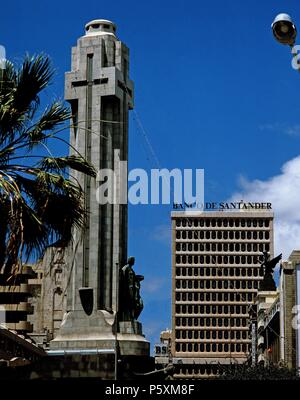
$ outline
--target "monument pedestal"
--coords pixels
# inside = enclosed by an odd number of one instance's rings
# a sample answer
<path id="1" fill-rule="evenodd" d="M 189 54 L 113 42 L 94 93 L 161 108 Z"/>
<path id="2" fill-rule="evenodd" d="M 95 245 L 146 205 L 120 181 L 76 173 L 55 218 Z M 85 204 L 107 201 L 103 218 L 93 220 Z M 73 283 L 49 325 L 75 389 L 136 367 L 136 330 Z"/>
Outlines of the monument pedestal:
<path id="1" fill-rule="evenodd" d="M 116 315 L 103 310 L 98 310 L 89 316 L 83 311 L 78 310 L 66 313 L 57 336 L 50 343 L 50 348 L 47 353 L 49 357 L 45 357 L 31 373 L 30 379 L 61 379 L 80 378 L 115 379 L 117 374 L 118 379 L 132 379 L 136 373 L 151 371 L 155 369 L 154 360 L 149 354 L 150 345 L 142 333 L 142 325 L 137 321 L 119 322 L 119 332 L 116 333 Z"/>
<path id="2" fill-rule="evenodd" d="M 63 320 L 57 336 L 50 342 L 50 353 L 55 350 L 88 349 L 114 349 L 115 345 L 115 314 L 111 314 L 103 310 L 98 310 L 94 312 L 89 316 L 83 311 L 78 310 L 66 313 Z"/>
<path id="3" fill-rule="evenodd" d="M 149 356 L 150 349 L 150 345 L 148 341 L 147 342 L 142 332 L 142 324 L 137 321 L 127 321 L 119 323 L 119 333 L 117 334 L 120 356 L 135 355 L 145 356 Z"/>
<path id="4" fill-rule="evenodd" d="M 120 332 L 116 332 L 116 315 L 103 310 L 98 310 L 89 316 L 83 311 L 74 311 L 66 313 L 58 334 L 50 343 L 49 355 L 62 353 L 71 354 L 73 349 L 77 353 L 82 352 L 86 354 L 91 353 L 114 353 L 118 347 L 120 356 L 126 356 L 130 355 L 139 356 L 149 356 L 150 349 L 150 345 L 142 333 L 142 326 L 140 322 L 136 321 L 119 322 Z"/>

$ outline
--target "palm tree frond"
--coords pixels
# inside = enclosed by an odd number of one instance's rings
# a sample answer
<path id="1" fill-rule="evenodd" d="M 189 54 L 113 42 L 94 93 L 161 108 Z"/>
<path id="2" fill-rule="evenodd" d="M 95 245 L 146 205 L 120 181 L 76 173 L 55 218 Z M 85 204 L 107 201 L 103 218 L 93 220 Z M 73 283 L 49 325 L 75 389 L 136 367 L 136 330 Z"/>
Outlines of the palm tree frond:
<path id="1" fill-rule="evenodd" d="M 29 143 L 29 147 L 30 149 L 41 142 L 45 141 L 48 137 L 46 133 L 56 128 L 64 122 L 70 119 L 71 115 L 69 109 L 59 102 L 55 102 L 48 108 L 45 111 L 39 120 L 35 124 L 33 128 L 29 129 L 26 133 L 28 135 Z"/>
<path id="2" fill-rule="evenodd" d="M 44 157 L 40 165 L 41 169 L 48 171 L 53 171 L 57 172 L 61 170 L 65 171 L 67 167 L 68 168 L 72 169 L 92 177 L 96 177 L 96 171 L 94 167 L 82 157 L 71 155 L 72 156 L 60 157 Z"/>
<path id="3" fill-rule="evenodd" d="M 73 229 L 83 229 L 86 223 L 87 213 L 84 203 L 84 193 L 78 181 L 72 177 L 68 177 L 69 170 L 74 170 L 91 177 L 96 177 L 96 169 L 77 152 L 73 155 L 64 157 L 53 157 L 46 145 L 50 139 L 65 141 L 57 135 L 59 131 L 65 129 L 63 123 L 71 118 L 70 110 L 62 102 L 54 101 L 40 114 L 38 114 L 40 92 L 49 85 L 53 72 L 49 57 L 42 55 L 32 57 L 26 56 L 20 68 L 8 62 L 6 70 L 0 70 L 0 269 L 4 268 L 4 273 L 9 277 L 22 262 L 29 257 L 41 256 L 47 247 L 58 241 L 67 245 L 72 239 Z M 37 148 L 39 144 L 46 148 L 51 157 L 37 154 Z M 35 164 L 33 160 L 39 160 Z"/>
<path id="4" fill-rule="evenodd" d="M 18 74 L 17 81 L 17 86 L 16 91 L 14 97 L 14 104 L 15 108 L 21 112 L 27 112 L 30 107 L 32 102 L 37 102 L 38 98 L 37 97 L 41 90 L 45 88 L 49 83 L 53 76 L 53 72 L 51 66 L 50 58 L 45 56 L 41 54 L 41 55 L 31 57 L 27 55 Z"/>

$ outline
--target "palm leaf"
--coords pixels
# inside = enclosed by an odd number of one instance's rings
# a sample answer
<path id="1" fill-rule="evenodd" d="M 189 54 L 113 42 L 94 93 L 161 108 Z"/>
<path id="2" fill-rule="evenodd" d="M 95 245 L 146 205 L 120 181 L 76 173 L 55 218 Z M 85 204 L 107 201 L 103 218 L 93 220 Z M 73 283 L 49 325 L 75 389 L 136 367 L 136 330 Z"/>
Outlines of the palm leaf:
<path id="1" fill-rule="evenodd" d="M 36 145 L 46 140 L 48 136 L 47 137 L 47 132 L 55 129 L 59 126 L 64 122 L 70 119 L 71 115 L 69 109 L 65 107 L 62 103 L 58 102 L 54 102 L 49 108 L 47 108 L 41 117 L 34 125 L 34 127 L 29 129 L 26 133 L 28 136 L 29 148 L 32 149 Z"/>
<path id="2" fill-rule="evenodd" d="M 86 218 L 86 211 L 84 207 L 84 193 L 78 182 L 67 177 L 69 168 L 95 178 L 97 172 L 81 155 L 61 157 L 43 157 L 32 153 L 33 148 L 38 149 L 41 143 L 45 149 L 49 140 L 64 140 L 56 135 L 59 133 L 58 127 L 70 118 L 70 112 L 61 102 L 53 101 L 38 118 L 37 113 L 40 101 L 39 97 L 40 93 L 49 83 L 53 75 L 50 59 L 44 55 L 32 57 L 26 56 L 20 68 L 15 68 L 12 64 L 8 64 L 0 83 L 0 270 L 2 266 L 7 274 L 11 273 L 24 257 L 41 256 L 46 247 L 58 241 L 67 245 L 72 239 L 72 232 L 74 228 L 81 229 L 85 226 Z"/>
<path id="3" fill-rule="evenodd" d="M 67 167 L 87 175 L 94 177 L 96 177 L 96 171 L 94 167 L 82 157 L 71 155 L 72 156 L 60 157 L 44 157 L 40 165 L 41 169 L 48 171 L 53 171 L 58 172 L 62 170 L 65 171 Z"/>

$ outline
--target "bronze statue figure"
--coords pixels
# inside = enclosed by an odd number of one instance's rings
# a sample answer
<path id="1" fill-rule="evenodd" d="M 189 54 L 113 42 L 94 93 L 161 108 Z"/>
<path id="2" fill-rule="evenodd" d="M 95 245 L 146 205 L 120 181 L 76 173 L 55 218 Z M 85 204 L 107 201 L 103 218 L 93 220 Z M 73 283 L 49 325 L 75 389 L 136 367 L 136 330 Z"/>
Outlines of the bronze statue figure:
<path id="1" fill-rule="evenodd" d="M 134 265 L 135 259 L 134 257 L 129 257 L 126 265 L 120 269 L 120 288 L 119 305 L 120 321 L 130 321 L 137 320 L 143 308 L 143 303 L 142 299 L 140 295 L 140 283 L 145 277 L 141 275 L 136 275 L 132 267 Z"/>
<path id="2" fill-rule="evenodd" d="M 259 290 L 262 291 L 275 291 L 276 287 L 275 282 L 273 278 L 273 273 L 275 268 L 277 264 L 281 259 L 282 257 L 282 253 L 276 257 L 270 260 L 270 255 L 268 252 L 264 251 L 262 256 L 260 260 L 261 262 L 261 274 L 263 275 L 263 279 L 260 283 Z"/>
<path id="3" fill-rule="evenodd" d="M 264 268 L 264 273 L 273 273 L 275 267 L 282 257 L 282 253 L 276 257 L 271 260 L 270 259 L 270 254 L 264 250 L 262 258 L 263 257 L 262 261 L 261 268 Z"/>

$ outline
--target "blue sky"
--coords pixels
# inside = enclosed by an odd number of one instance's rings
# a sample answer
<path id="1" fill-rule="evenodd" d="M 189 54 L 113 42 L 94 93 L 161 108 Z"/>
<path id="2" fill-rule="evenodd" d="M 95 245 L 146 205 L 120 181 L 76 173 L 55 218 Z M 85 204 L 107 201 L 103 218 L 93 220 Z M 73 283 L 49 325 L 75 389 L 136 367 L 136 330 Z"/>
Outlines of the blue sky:
<path id="1" fill-rule="evenodd" d="M 273 0 L 216 0 L 212 2 L 200 1 L 112 1 L 92 0 L 88 2 L 55 0 L 49 2 L 16 0 L 2 4 L 0 19 L 0 43 L 6 47 L 8 59 L 18 63 L 26 52 L 33 53 L 45 52 L 50 55 L 56 68 L 55 81 L 45 94 L 44 103 L 55 97 L 63 97 L 64 73 L 70 69 L 71 48 L 83 33 L 84 23 L 97 18 L 110 19 L 118 25 L 117 36 L 129 46 L 131 54 L 130 74 L 135 83 L 135 108 L 161 166 L 165 168 L 205 168 L 205 200 L 220 201 L 244 195 L 272 199 L 278 210 L 278 236 L 280 240 L 277 250 L 290 250 L 286 243 L 291 241 L 291 231 L 294 241 L 300 239 L 298 202 L 300 161 L 297 157 L 300 151 L 300 105 L 299 98 L 300 76 L 291 66 L 289 49 L 274 42 L 270 26 L 275 15 L 280 12 L 288 12 L 300 26 L 300 10 L 296 0 L 285 1 Z M 150 206 L 140 205 L 129 208 L 129 253 L 136 256 L 136 270 L 145 275 L 142 291 L 145 305 L 141 318 L 145 332 L 151 342 L 158 341 L 160 330 L 171 326 L 171 279 L 170 206 Z M 157 166 L 132 114 L 130 116 L 129 167 L 150 169 Z M 58 148 L 57 153 L 66 152 L 66 148 Z"/>

